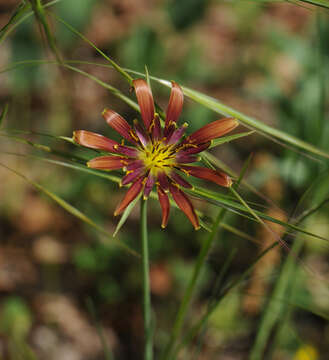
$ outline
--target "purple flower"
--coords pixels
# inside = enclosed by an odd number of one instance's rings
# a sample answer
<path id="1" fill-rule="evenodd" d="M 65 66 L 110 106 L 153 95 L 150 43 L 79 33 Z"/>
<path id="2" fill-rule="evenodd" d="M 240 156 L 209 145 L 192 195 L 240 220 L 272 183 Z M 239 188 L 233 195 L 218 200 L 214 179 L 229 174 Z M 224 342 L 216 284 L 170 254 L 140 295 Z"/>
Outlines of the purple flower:
<path id="1" fill-rule="evenodd" d="M 223 187 L 229 187 L 233 184 L 231 179 L 226 173 L 204 167 L 189 165 L 199 160 L 197 154 L 208 148 L 212 140 L 224 135 L 234 129 L 239 124 L 235 118 L 226 118 L 209 123 L 187 137 L 184 136 L 187 125 L 178 126 L 177 122 L 183 107 L 183 93 L 179 85 L 173 81 L 169 102 L 166 113 L 165 126 L 162 128 L 159 118 L 155 111 L 152 93 L 146 81 L 142 79 L 136 79 L 133 83 L 141 113 L 143 125 L 135 121 L 133 127 L 117 113 L 109 109 L 105 109 L 102 114 L 108 125 L 118 132 L 130 144 L 118 143 L 101 135 L 89 131 L 79 130 L 74 132 L 74 141 L 83 146 L 108 152 L 113 155 L 96 157 L 88 162 L 88 166 L 95 169 L 110 170 L 123 169 L 126 173 L 121 181 L 121 185 L 131 184 L 123 199 L 116 208 L 114 215 L 120 215 L 132 201 L 142 192 L 145 199 L 148 197 L 154 186 L 156 186 L 159 200 L 162 211 L 162 228 L 166 227 L 169 217 L 170 205 L 168 192 L 180 208 L 192 223 L 195 229 L 199 228 L 199 221 L 191 202 L 182 189 L 193 187 L 184 177 L 192 176 L 211 181 Z"/>

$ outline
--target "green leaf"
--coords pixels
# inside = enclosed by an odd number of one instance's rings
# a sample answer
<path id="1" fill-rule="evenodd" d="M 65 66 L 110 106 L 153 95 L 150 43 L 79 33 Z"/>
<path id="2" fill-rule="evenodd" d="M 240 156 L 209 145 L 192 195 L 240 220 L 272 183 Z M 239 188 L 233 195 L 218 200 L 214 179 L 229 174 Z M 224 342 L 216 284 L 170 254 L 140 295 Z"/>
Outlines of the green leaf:
<path id="1" fill-rule="evenodd" d="M 86 42 L 91 46 L 104 58 L 110 63 L 112 67 L 116 70 L 128 81 L 131 86 L 132 84 L 133 78 L 129 75 L 127 71 L 126 71 L 102 51 L 81 33 L 65 21 L 58 16 L 54 14 L 53 13 L 53 17 L 58 21 L 64 25 L 67 29 L 79 37 Z"/>
<path id="2" fill-rule="evenodd" d="M 300 2 L 302 2 L 310 4 L 321 7 L 329 9 L 329 0 L 298 0 Z M 296 1 L 297 2 L 297 0 Z"/>
<path id="3" fill-rule="evenodd" d="M 42 4 L 41 0 L 29 0 L 32 6 L 33 11 L 38 22 L 40 26 L 39 26 L 42 37 L 42 28 L 45 34 L 49 47 L 55 56 L 57 60 L 57 61 L 62 62 L 62 60 L 59 49 L 58 49 L 56 44 L 56 40 L 52 33 L 50 28 L 48 22 L 44 8 L 43 4 Z"/>
<path id="4" fill-rule="evenodd" d="M 10 30 L 14 25 L 15 23 L 16 25 L 21 18 L 30 10 L 31 6 L 28 2 L 24 1 L 21 1 L 6 25 L 3 26 L 0 31 L 0 44 L 2 41 L 7 35 Z"/>
<path id="5" fill-rule="evenodd" d="M 249 211 L 246 207 L 235 201 L 229 199 L 223 196 L 219 193 L 204 189 L 196 186 L 192 189 L 186 189 L 185 191 L 193 195 L 201 196 L 201 197 L 206 199 L 215 204 L 229 209 L 234 212 L 242 216 L 244 216 L 254 221 L 256 220 L 252 217 L 248 216 Z M 296 225 L 286 222 L 280 220 L 272 217 L 258 210 L 253 209 L 253 212 L 262 219 L 270 221 L 281 225 L 290 229 L 322 240 L 329 241 L 328 239 L 316 234 L 311 233 Z"/>
<path id="6" fill-rule="evenodd" d="M 0 31 L 0 44 L 4 41 L 9 34 L 21 23 L 26 19 L 33 15 L 33 11 L 28 11 L 31 9 L 31 5 L 25 1 L 22 1 L 10 20 Z M 54 0 L 44 5 L 44 9 L 51 6 L 63 0 Z"/>
<path id="7" fill-rule="evenodd" d="M 213 140 L 212 141 L 210 146 L 209 149 L 223 144 L 241 138 L 251 135 L 256 132 L 254 131 L 250 131 L 248 132 L 244 132 L 228 136 L 223 137 Z"/>
<path id="8" fill-rule="evenodd" d="M 9 107 L 8 103 L 5 104 L 0 116 L 0 129 L 6 116 L 8 111 L 8 107 Z"/>
<path id="9" fill-rule="evenodd" d="M 113 237 L 115 237 L 119 231 L 126 221 L 134 207 L 135 207 L 140 198 L 142 194 L 141 192 L 127 207 L 124 211 L 119 221 L 113 234 Z"/>

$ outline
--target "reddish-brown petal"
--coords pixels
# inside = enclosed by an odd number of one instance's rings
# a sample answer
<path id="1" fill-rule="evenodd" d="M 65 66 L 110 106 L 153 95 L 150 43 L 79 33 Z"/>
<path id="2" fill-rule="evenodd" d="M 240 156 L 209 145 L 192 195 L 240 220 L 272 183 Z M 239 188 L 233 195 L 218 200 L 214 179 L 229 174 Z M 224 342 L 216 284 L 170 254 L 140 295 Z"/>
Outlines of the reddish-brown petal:
<path id="1" fill-rule="evenodd" d="M 126 185 L 133 182 L 142 174 L 144 169 L 140 168 L 137 169 L 128 171 L 126 175 L 122 178 L 121 183 L 122 186 Z"/>
<path id="2" fill-rule="evenodd" d="M 158 181 L 160 185 L 165 191 L 168 190 L 169 186 L 169 184 L 167 176 L 165 173 L 166 172 L 160 171 L 158 174 Z"/>
<path id="3" fill-rule="evenodd" d="M 165 143 L 169 145 L 178 143 L 181 139 L 188 125 L 186 122 L 183 126 L 175 130 L 167 139 Z"/>
<path id="4" fill-rule="evenodd" d="M 184 192 L 183 192 L 174 185 L 170 184 L 169 188 L 172 195 L 175 201 L 179 207 L 185 214 L 191 222 L 195 229 L 198 230 L 200 227 L 198 218 L 196 214 L 193 206 L 191 202 Z"/>
<path id="5" fill-rule="evenodd" d="M 146 200 L 147 199 L 149 195 L 152 190 L 153 186 L 155 182 L 155 180 L 154 176 L 150 173 L 147 178 L 147 180 L 145 184 L 144 191 L 144 200 Z"/>
<path id="6" fill-rule="evenodd" d="M 73 140 L 77 143 L 83 146 L 90 148 L 108 151 L 109 152 L 116 152 L 113 147 L 118 144 L 116 141 L 107 138 L 99 134 L 88 131 L 82 130 L 78 130 L 73 132 Z"/>
<path id="7" fill-rule="evenodd" d="M 145 80 L 141 79 L 137 79 L 133 81 L 133 85 L 135 89 L 137 99 L 141 112 L 141 116 L 145 125 L 146 129 L 148 130 L 153 120 L 155 111 L 154 109 L 154 105 L 153 96 L 150 88 Z"/>
<path id="8" fill-rule="evenodd" d="M 164 128 L 164 134 L 163 132 L 164 140 L 166 139 L 169 139 L 176 129 L 176 125 L 174 124 L 170 124 L 169 126 Z"/>
<path id="9" fill-rule="evenodd" d="M 96 169 L 111 170 L 119 169 L 124 167 L 128 165 L 129 161 L 125 158 L 120 157 L 116 156 L 102 156 L 93 159 L 88 162 L 87 165 L 88 167 Z"/>
<path id="10" fill-rule="evenodd" d="M 139 125 L 137 120 L 134 121 L 135 132 L 140 142 L 143 146 L 144 147 L 146 147 L 150 141 L 150 139 L 148 135 L 140 124 Z"/>
<path id="11" fill-rule="evenodd" d="M 206 142 L 206 143 L 198 145 L 192 144 L 184 144 L 180 151 L 177 153 L 183 155 L 195 154 L 199 153 L 207 149 L 211 144 L 211 142 Z"/>
<path id="12" fill-rule="evenodd" d="M 160 204 L 162 211 L 162 222 L 161 227 L 164 228 L 166 227 L 168 222 L 170 210 L 170 206 L 169 199 L 167 195 L 163 189 L 159 186 L 157 188 L 158 196 Z"/>
<path id="13" fill-rule="evenodd" d="M 131 127 L 123 117 L 122 117 L 117 113 L 112 110 L 108 109 L 105 109 L 102 114 L 103 118 L 104 118 L 108 125 L 118 132 L 124 138 L 132 143 L 136 144 L 136 139 L 134 139 L 132 135 L 133 131 Z"/>
<path id="14" fill-rule="evenodd" d="M 133 160 L 127 167 L 128 172 L 129 171 L 132 170 L 136 170 L 136 169 L 144 167 L 144 162 L 141 160 Z"/>
<path id="15" fill-rule="evenodd" d="M 187 171 L 190 175 L 203 179 L 211 181 L 215 183 L 220 186 L 226 187 L 230 187 L 232 185 L 232 181 L 230 177 L 226 174 L 222 172 L 214 170 L 207 168 L 196 166 L 181 166 L 181 168 Z"/>
<path id="16" fill-rule="evenodd" d="M 200 160 L 200 157 L 193 155 L 187 155 L 180 153 L 179 152 L 176 156 L 176 162 L 179 163 L 192 163 L 196 162 Z"/>
<path id="17" fill-rule="evenodd" d="M 170 178 L 179 185 L 180 185 L 186 188 L 192 188 L 192 185 L 189 183 L 179 175 L 179 174 L 174 171 L 173 170 L 170 174 Z"/>
<path id="18" fill-rule="evenodd" d="M 140 177 L 135 183 L 133 183 L 126 193 L 123 199 L 119 204 L 116 209 L 114 213 L 114 217 L 122 213 L 126 208 L 138 195 L 141 191 L 143 187 L 143 183 L 144 177 Z"/>
<path id="19" fill-rule="evenodd" d="M 170 123 L 176 123 L 180 115 L 182 110 L 184 97 L 183 92 L 181 88 L 178 84 L 173 81 L 172 80 L 172 85 L 170 97 L 166 113 L 165 127 L 168 127 Z"/>
<path id="20" fill-rule="evenodd" d="M 204 126 L 186 138 L 186 142 L 189 142 L 197 144 L 201 144 L 222 136 L 231 131 L 238 125 L 238 121 L 234 118 L 223 118 L 225 119 L 218 120 L 210 123 Z"/>
<path id="21" fill-rule="evenodd" d="M 130 147 L 118 144 L 116 145 L 114 145 L 114 150 L 118 153 L 131 157 L 137 157 L 138 153 L 138 150 L 135 148 Z"/>
<path id="22" fill-rule="evenodd" d="M 156 113 L 153 121 L 152 132 L 152 136 L 153 140 L 159 140 L 161 137 L 161 126 L 160 122 L 159 117 Z"/>

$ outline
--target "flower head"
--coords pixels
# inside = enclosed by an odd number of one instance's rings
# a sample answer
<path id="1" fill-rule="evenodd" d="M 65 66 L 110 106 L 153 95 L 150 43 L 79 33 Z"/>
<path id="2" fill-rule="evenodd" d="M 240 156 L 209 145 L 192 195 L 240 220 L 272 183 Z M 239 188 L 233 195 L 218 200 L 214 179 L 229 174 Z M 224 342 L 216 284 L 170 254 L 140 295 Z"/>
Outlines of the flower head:
<path id="1" fill-rule="evenodd" d="M 108 125 L 118 132 L 124 139 L 121 143 L 92 132 L 80 130 L 74 132 L 74 141 L 82 146 L 105 151 L 111 153 L 111 155 L 97 157 L 89 161 L 87 165 L 93 169 L 109 170 L 124 169 L 125 175 L 121 181 L 121 185 L 131 184 L 123 199 L 116 208 L 114 215 L 120 215 L 132 201 L 142 192 L 145 200 L 149 195 L 155 185 L 162 210 L 162 228 L 167 226 L 170 208 L 169 193 L 180 208 L 192 223 L 195 229 L 199 229 L 199 221 L 191 202 L 183 190 L 193 187 L 186 179 L 191 176 L 211 181 L 223 187 L 230 187 L 232 182 L 229 176 L 222 172 L 190 164 L 199 161 L 198 154 L 208 148 L 212 140 L 224 135 L 234 129 L 239 123 L 233 118 L 226 118 L 209 123 L 190 135 L 185 137 L 186 123 L 181 126 L 177 124 L 183 105 L 183 93 L 178 83 L 172 82 L 171 93 L 164 123 L 162 127 L 159 117 L 155 112 L 154 102 L 151 90 L 146 81 L 142 79 L 136 79 L 133 83 L 141 113 L 143 125 L 136 120 L 132 126 L 117 113 L 109 109 L 105 109 L 102 114 Z M 130 144 L 125 146 L 124 140 Z"/>

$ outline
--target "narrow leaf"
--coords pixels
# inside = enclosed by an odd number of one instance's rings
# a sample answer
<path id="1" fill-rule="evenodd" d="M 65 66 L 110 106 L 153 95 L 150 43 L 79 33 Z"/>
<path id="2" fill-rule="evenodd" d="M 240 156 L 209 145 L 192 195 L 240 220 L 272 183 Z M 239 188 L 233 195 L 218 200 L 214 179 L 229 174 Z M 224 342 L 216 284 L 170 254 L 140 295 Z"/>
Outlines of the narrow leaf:
<path id="1" fill-rule="evenodd" d="M 0 163 L 0 167 L 1 166 L 14 173 L 21 178 L 41 192 L 49 197 L 71 214 L 79 219 L 84 222 L 91 226 L 108 239 L 114 242 L 119 246 L 132 255 L 140 257 L 138 253 L 125 244 L 113 238 L 110 233 L 97 224 L 91 219 L 79 210 L 70 204 L 60 197 L 49 190 L 48 190 L 41 185 L 29 179 L 25 176 L 19 172 Z"/>
<path id="2" fill-rule="evenodd" d="M 8 107 L 9 107 L 8 103 L 5 104 L 0 116 L 0 129 L 2 125 L 4 120 L 6 117 L 8 111 Z"/>
<path id="3" fill-rule="evenodd" d="M 232 135 L 219 138 L 212 141 L 210 147 L 208 148 L 212 148 L 223 144 L 231 141 L 236 140 L 243 137 L 252 135 L 256 131 L 251 131 L 247 132 L 244 132 Z"/>
<path id="4" fill-rule="evenodd" d="M 119 231 L 126 221 L 130 214 L 133 209 L 139 200 L 142 194 L 141 192 L 127 207 L 124 211 L 119 221 L 113 234 L 113 237 L 115 237 Z"/>

